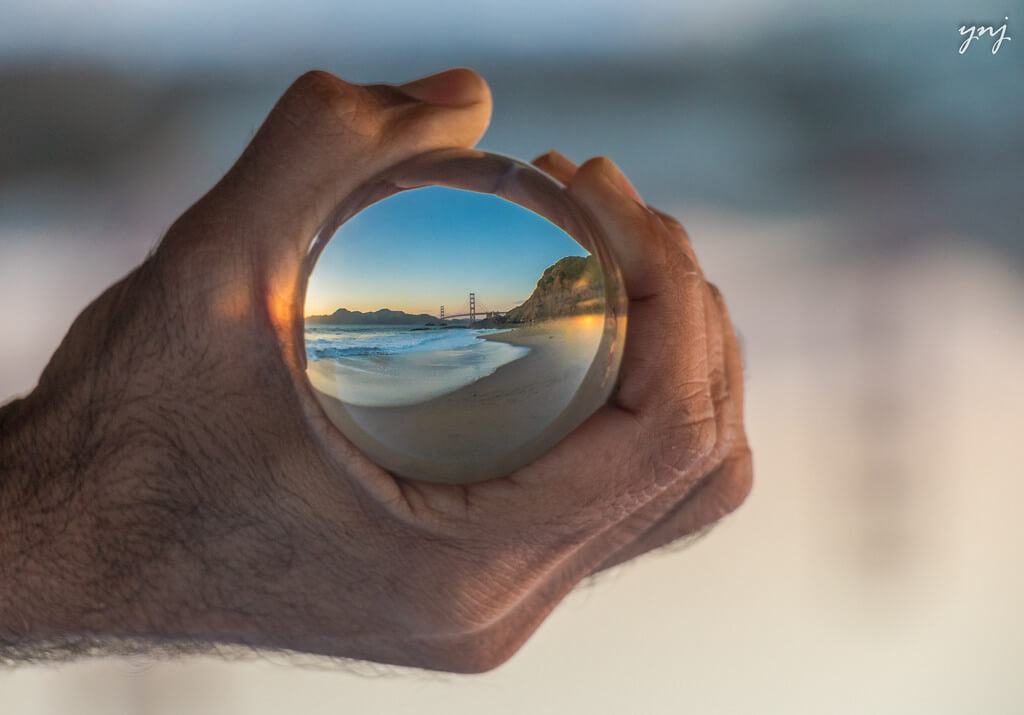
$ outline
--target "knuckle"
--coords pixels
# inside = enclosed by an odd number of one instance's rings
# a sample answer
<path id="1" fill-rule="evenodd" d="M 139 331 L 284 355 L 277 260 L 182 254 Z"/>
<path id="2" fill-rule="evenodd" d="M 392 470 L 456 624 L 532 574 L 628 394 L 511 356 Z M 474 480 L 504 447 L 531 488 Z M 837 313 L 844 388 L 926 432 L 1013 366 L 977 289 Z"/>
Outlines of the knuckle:
<path id="1" fill-rule="evenodd" d="M 447 541 L 451 576 L 436 585 L 434 597 L 420 608 L 415 620 L 428 625 L 430 631 L 458 639 L 470 639 L 485 633 L 506 616 L 513 606 L 522 584 L 517 582 L 515 565 L 500 557 L 494 556 L 491 547 L 483 549 L 488 556 L 481 555 L 479 545 L 454 547 L 453 542 Z"/>
<path id="2" fill-rule="evenodd" d="M 727 458 L 729 465 L 727 476 L 719 490 L 718 501 L 723 516 L 734 511 L 745 502 L 753 487 L 753 476 L 752 453 L 748 446 L 737 450 Z"/>
<path id="3" fill-rule="evenodd" d="M 324 90 L 331 91 L 342 81 L 332 74 L 323 70 L 309 70 L 300 75 L 292 84 L 288 91 L 302 94 L 311 93 L 316 93 Z"/>
<path id="4" fill-rule="evenodd" d="M 287 90 L 285 94 L 285 98 L 300 100 L 318 108 L 329 108 L 335 106 L 339 101 L 343 101 L 351 94 L 346 90 L 352 86 L 339 78 L 327 72 L 320 70 L 311 70 L 298 77 Z"/>
<path id="5" fill-rule="evenodd" d="M 338 78 L 326 72 L 319 70 L 314 70 L 305 73 L 296 79 L 286 91 L 282 98 L 282 103 L 290 108 L 305 109 L 311 114 L 333 109 L 350 99 L 350 93 L 346 91 L 345 84 Z"/>
<path id="6" fill-rule="evenodd" d="M 689 265 L 680 263 L 671 247 L 671 241 L 664 227 L 655 216 L 645 210 L 637 210 L 621 217 L 623 229 L 636 236 L 643 245 L 642 249 L 645 254 L 645 263 L 652 268 L 645 273 L 644 280 L 645 288 L 652 293 L 675 293 L 675 285 L 692 271 Z"/>
<path id="7" fill-rule="evenodd" d="M 744 447 L 732 452 L 695 490 L 692 497 L 684 499 L 668 525 L 669 533 L 662 535 L 661 543 L 669 543 L 681 537 L 692 535 L 706 529 L 737 509 L 744 503 L 752 488 L 752 471 L 749 448 Z"/>
<path id="8" fill-rule="evenodd" d="M 295 80 L 282 97 L 275 108 L 275 113 L 297 128 L 320 135 L 336 133 L 342 129 L 354 130 L 365 134 L 373 128 L 367 120 L 373 116 L 373 110 L 379 106 L 376 95 L 320 69 L 305 73 Z"/>
<path id="9" fill-rule="evenodd" d="M 446 604 L 443 613 L 437 613 L 435 625 L 439 630 L 462 635 L 471 635 L 481 633 L 506 613 L 506 605 L 479 593 L 471 594 L 456 591 L 447 593 Z"/>
<path id="10" fill-rule="evenodd" d="M 588 178 L 594 175 L 602 175 L 614 169 L 614 164 L 610 158 L 604 155 L 599 155 L 588 159 L 581 164 L 577 170 L 576 176 L 580 178 Z"/>
<path id="11" fill-rule="evenodd" d="M 689 240 L 689 234 L 679 221 L 673 216 L 659 210 L 654 211 L 665 227 Z"/>
<path id="12" fill-rule="evenodd" d="M 498 589 L 493 582 L 485 583 L 481 580 L 475 583 L 464 582 L 447 594 L 445 601 L 449 604 L 444 617 L 447 626 L 453 631 L 460 634 L 478 635 L 484 633 L 507 614 L 510 609 L 513 589 Z"/>
<path id="13" fill-rule="evenodd" d="M 689 234 L 679 221 L 672 216 L 657 210 L 647 212 L 652 222 L 656 223 L 662 235 L 666 237 L 666 241 L 676 250 L 686 256 L 687 262 L 693 265 L 694 270 L 700 271 Z"/>
<path id="14" fill-rule="evenodd" d="M 664 223 L 656 212 L 649 211 L 642 212 L 644 224 L 644 229 L 646 233 L 661 236 L 667 240 L 670 234 Z"/>
<path id="15" fill-rule="evenodd" d="M 506 638 L 488 634 L 475 634 L 470 637 L 461 640 L 456 644 L 445 648 L 444 652 L 436 654 L 434 658 L 438 667 L 446 671 L 462 674 L 477 674 L 492 671 L 507 662 L 521 647 L 522 638 Z"/>
<path id="16" fill-rule="evenodd" d="M 724 298 L 720 290 L 715 283 L 710 281 L 706 281 L 709 290 L 716 304 L 720 305 L 724 305 Z"/>
<path id="17" fill-rule="evenodd" d="M 731 386 L 729 383 L 729 376 L 724 363 L 724 357 L 718 355 L 718 359 L 713 360 L 709 368 L 709 380 L 711 388 L 711 394 L 712 400 L 716 408 L 727 409 L 733 398 L 733 394 Z"/>
<path id="18" fill-rule="evenodd" d="M 706 284 L 711 297 L 714 308 L 718 318 L 724 326 L 730 326 L 731 322 L 728 308 L 723 294 L 716 284 L 707 280 Z"/>
<path id="19" fill-rule="evenodd" d="M 582 164 L 580 168 L 587 167 L 591 170 L 609 169 L 613 166 L 612 160 L 606 155 L 597 155 L 588 159 Z"/>

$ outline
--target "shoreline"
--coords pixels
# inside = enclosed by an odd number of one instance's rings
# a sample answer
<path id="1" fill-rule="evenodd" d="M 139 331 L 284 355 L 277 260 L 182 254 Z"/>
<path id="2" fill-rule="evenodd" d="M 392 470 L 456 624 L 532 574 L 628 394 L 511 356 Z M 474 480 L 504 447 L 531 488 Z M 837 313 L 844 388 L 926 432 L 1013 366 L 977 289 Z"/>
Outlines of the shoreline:
<path id="1" fill-rule="evenodd" d="M 479 337 L 531 349 L 526 355 L 498 367 L 495 372 L 458 389 L 416 404 L 391 407 L 367 407 L 348 404 L 313 387 L 314 391 L 325 411 L 355 445 L 381 466 L 400 475 L 449 482 L 472 481 L 485 469 L 494 477 L 520 465 L 522 448 L 537 439 L 569 405 L 594 357 L 603 330 L 603 317 L 580 316 L 573 318 L 554 320 Z"/>
<path id="2" fill-rule="evenodd" d="M 505 365 L 524 358 L 532 349 L 506 341 L 485 341 L 483 335 L 468 336 L 469 342 L 452 345 L 438 344 L 435 349 L 415 349 L 404 351 L 331 356 L 314 359 L 307 357 L 307 375 L 314 386 L 322 392 L 336 397 L 351 406 L 374 407 L 407 407 L 449 394 L 484 379 Z"/>

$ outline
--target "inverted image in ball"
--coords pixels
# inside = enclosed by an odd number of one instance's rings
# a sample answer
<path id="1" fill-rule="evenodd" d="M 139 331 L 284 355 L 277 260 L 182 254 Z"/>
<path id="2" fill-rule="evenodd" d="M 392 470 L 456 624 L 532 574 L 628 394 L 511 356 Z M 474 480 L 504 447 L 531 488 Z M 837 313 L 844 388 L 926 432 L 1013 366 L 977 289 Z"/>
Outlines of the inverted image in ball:
<path id="1" fill-rule="evenodd" d="M 626 334 L 626 297 L 619 272 L 605 246 L 599 227 L 554 179 L 527 163 L 475 150 L 453 149 L 428 153 L 390 169 L 346 198 L 315 238 L 308 254 L 304 304 L 304 359 L 312 392 L 330 420 L 349 440 L 382 467 L 401 477 L 440 482 L 463 483 L 500 477 L 532 461 L 571 432 L 607 400 L 615 384 Z"/>

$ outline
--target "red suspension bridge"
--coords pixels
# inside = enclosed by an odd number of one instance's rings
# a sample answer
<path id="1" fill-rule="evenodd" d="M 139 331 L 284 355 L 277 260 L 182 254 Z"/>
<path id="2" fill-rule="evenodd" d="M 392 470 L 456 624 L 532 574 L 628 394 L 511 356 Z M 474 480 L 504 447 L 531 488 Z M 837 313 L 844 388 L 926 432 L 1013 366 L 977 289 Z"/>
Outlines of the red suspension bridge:
<path id="1" fill-rule="evenodd" d="M 439 316 L 442 321 L 450 319 L 469 318 L 470 322 L 476 321 L 478 317 L 491 317 L 505 314 L 509 311 L 484 311 L 478 312 L 476 308 L 476 299 L 475 292 L 469 292 L 469 311 L 467 312 L 454 314 L 446 313 L 446 309 L 444 305 L 440 306 Z"/>

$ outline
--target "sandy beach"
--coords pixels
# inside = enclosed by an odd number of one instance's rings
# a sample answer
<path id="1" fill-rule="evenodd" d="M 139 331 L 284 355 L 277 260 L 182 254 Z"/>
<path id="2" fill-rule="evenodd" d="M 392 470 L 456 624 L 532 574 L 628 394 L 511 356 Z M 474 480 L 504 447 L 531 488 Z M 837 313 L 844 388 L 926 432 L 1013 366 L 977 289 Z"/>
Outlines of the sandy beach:
<path id="1" fill-rule="evenodd" d="M 507 342 L 481 339 L 498 332 L 478 334 L 474 331 L 431 330 L 433 340 L 426 341 L 427 348 L 408 351 L 341 355 L 308 361 L 308 377 L 315 388 L 339 399 L 348 405 L 371 407 L 405 407 L 445 395 L 490 375 L 502 366 L 522 358 L 532 349 Z M 457 332 L 447 341 L 445 333 Z"/>
<path id="2" fill-rule="evenodd" d="M 481 468 L 489 472 L 485 477 L 501 475 L 519 464 L 524 450 L 545 449 L 550 445 L 544 433 L 568 406 L 591 365 L 602 335 L 603 316 L 583 316 L 555 320 L 484 336 L 485 339 L 531 348 L 529 353 L 465 387 L 420 403 L 397 407 L 367 407 L 350 405 L 314 388 L 315 393 L 327 413 L 353 443 L 382 466 L 398 474 L 440 481 L 470 481 L 480 477 Z"/>

